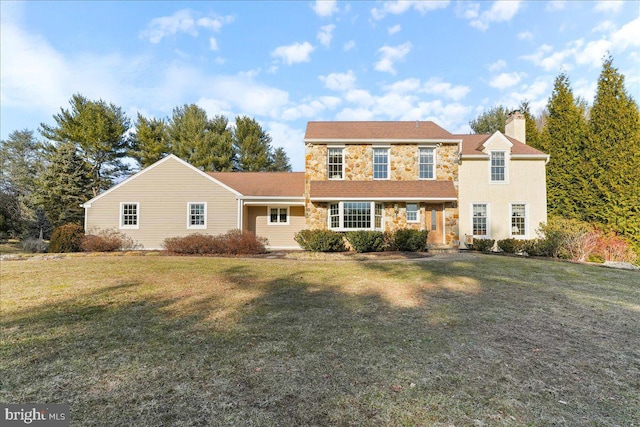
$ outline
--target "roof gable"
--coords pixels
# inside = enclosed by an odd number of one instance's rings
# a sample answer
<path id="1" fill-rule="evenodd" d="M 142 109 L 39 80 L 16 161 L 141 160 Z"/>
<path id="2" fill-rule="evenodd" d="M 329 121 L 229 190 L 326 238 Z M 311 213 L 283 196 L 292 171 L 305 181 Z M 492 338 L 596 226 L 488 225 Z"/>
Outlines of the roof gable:
<path id="1" fill-rule="evenodd" d="M 513 144 L 507 137 L 500 132 L 496 131 L 487 139 L 482 143 L 482 150 L 485 154 L 492 150 L 504 150 L 511 151 Z"/>

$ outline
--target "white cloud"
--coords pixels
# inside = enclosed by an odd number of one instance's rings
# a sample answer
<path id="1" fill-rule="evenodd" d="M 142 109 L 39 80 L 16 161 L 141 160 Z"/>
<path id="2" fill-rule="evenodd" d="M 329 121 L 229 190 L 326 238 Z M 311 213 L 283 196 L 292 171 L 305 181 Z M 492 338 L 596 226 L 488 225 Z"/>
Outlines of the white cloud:
<path id="1" fill-rule="evenodd" d="M 487 68 L 489 71 L 493 72 L 498 71 L 506 67 L 507 63 L 503 60 L 501 59 L 497 61 L 488 65 Z"/>
<path id="2" fill-rule="evenodd" d="M 337 3 L 336 0 L 316 0 L 312 8 L 317 15 L 323 17 L 327 17 L 338 11 Z"/>
<path id="3" fill-rule="evenodd" d="M 153 44 L 159 43 L 163 38 L 181 33 L 185 33 L 195 37 L 198 35 L 198 29 L 200 28 L 215 32 L 219 32 L 223 25 L 233 21 L 233 17 L 229 16 L 221 17 L 204 17 L 196 18 L 193 11 L 186 9 L 176 11 L 173 15 L 155 18 L 151 20 L 146 29 L 140 32 L 140 38 L 149 40 Z"/>
<path id="4" fill-rule="evenodd" d="M 351 50 L 356 46 L 356 42 L 354 40 L 350 40 L 343 45 L 343 50 L 346 52 Z"/>
<path id="5" fill-rule="evenodd" d="M 391 35 L 395 34 L 401 31 L 401 25 L 399 24 L 397 24 L 391 27 L 388 27 L 388 34 Z"/>
<path id="6" fill-rule="evenodd" d="M 592 29 L 592 32 L 607 32 L 612 31 L 616 27 L 614 23 L 610 21 L 607 20 L 600 23 Z"/>
<path id="7" fill-rule="evenodd" d="M 593 66 L 593 67 L 600 66 L 604 57 L 612 48 L 611 42 L 605 39 L 600 39 L 600 40 L 588 42 L 583 49 L 576 49 L 575 54 L 575 59 L 578 64 L 587 64 Z"/>
<path id="8" fill-rule="evenodd" d="M 351 89 L 345 94 L 344 99 L 348 102 L 353 103 L 365 107 L 369 107 L 375 103 L 375 97 L 371 95 L 368 91 L 360 89 Z"/>
<path id="9" fill-rule="evenodd" d="M 452 99 L 456 101 L 463 99 L 471 90 L 468 86 L 458 85 L 455 86 L 448 82 L 444 82 L 437 78 L 432 78 L 423 84 L 423 92 L 428 94 L 439 95 Z"/>
<path id="10" fill-rule="evenodd" d="M 564 0 L 552 0 L 547 3 L 547 4 L 545 8 L 545 11 L 552 12 L 564 10 L 566 7 L 566 3 L 568 3 Z"/>
<path id="11" fill-rule="evenodd" d="M 521 2 L 520 0 L 512 1 L 500 1 L 498 0 L 493 3 L 490 9 L 483 12 L 475 19 L 471 20 L 470 25 L 473 27 L 484 31 L 488 29 L 490 24 L 494 22 L 507 22 L 511 20 L 519 10 Z"/>
<path id="12" fill-rule="evenodd" d="M 501 90 L 515 85 L 519 83 L 524 73 L 513 72 L 511 73 L 502 73 L 492 79 L 489 83 L 490 86 Z"/>
<path id="13" fill-rule="evenodd" d="M 277 47 L 271 54 L 272 56 L 281 58 L 283 62 L 289 65 L 297 63 L 306 62 L 310 62 L 310 54 L 314 51 L 314 47 L 310 43 L 305 41 L 304 43 L 295 43 L 291 45 Z"/>
<path id="14" fill-rule="evenodd" d="M 218 45 L 217 42 L 215 38 L 211 37 L 210 39 L 209 37 L 209 42 L 210 50 L 215 51 L 219 50 L 218 49 Z"/>
<path id="15" fill-rule="evenodd" d="M 625 2 L 621 0 L 599 0 L 594 7 L 594 11 L 599 12 L 619 12 Z"/>
<path id="16" fill-rule="evenodd" d="M 356 79 L 355 75 L 351 69 L 346 73 L 331 73 L 326 76 L 319 76 L 319 79 L 324 83 L 326 88 L 333 90 L 341 91 L 345 91 L 354 88 L 355 83 Z"/>
<path id="17" fill-rule="evenodd" d="M 533 35 L 531 32 L 527 31 L 522 31 L 524 32 L 520 32 L 517 34 L 517 38 L 520 40 L 531 40 L 533 39 Z"/>
<path id="18" fill-rule="evenodd" d="M 438 9 L 445 8 L 450 4 L 449 0 L 397 0 L 393 1 L 384 1 L 381 8 L 373 8 L 371 11 L 372 17 L 377 20 L 383 19 L 386 15 L 391 14 L 400 15 L 412 8 L 421 13 L 422 14 Z"/>
<path id="19" fill-rule="evenodd" d="M 621 28 L 611 34 L 611 41 L 616 50 L 623 50 L 629 47 L 636 47 L 640 46 L 640 17 L 626 24 Z"/>
<path id="20" fill-rule="evenodd" d="M 320 27 L 320 28 L 317 34 L 317 38 L 323 46 L 328 47 L 330 46 L 333 36 L 332 32 L 336 27 L 335 25 L 331 24 L 324 26 Z"/>
<path id="21" fill-rule="evenodd" d="M 374 115 L 372 111 L 364 108 L 345 108 L 336 115 L 336 120 L 347 121 L 370 121 L 374 119 Z"/>
<path id="22" fill-rule="evenodd" d="M 420 79 L 414 78 L 409 78 L 395 82 L 390 85 L 384 86 L 383 89 L 388 92 L 392 92 L 401 94 L 408 93 L 412 93 L 416 92 L 421 88 L 421 84 Z"/>
<path id="23" fill-rule="evenodd" d="M 335 109 L 341 102 L 340 98 L 324 96 L 317 99 L 309 100 L 285 109 L 281 116 L 282 119 L 287 121 L 296 120 L 300 118 L 315 119 L 320 116 L 323 111 Z"/>
<path id="24" fill-rule="evenodd" d="M 284 148 L 290 161 L 293 171 L 304 171 L 305 145 L 303 142 L 304 138 L 304 131 L 301 129 L 293 128 L 287 124 L 276 121 L 271 121 L 266 124 L 265 129 L 272 138 L 274 147 L 280 147 Z"/>
<path id="25" fill-rule="evenodd" d="M 396 71 L 394 65 L 396 62 L 402 60 L 410 51 L 412 47 L 411 41 L 394 47 L 386 45 L 379 49 L 380 59 L 375 65 L 375 70 L 382 72 L 387 72 L 395 75 Z"/>

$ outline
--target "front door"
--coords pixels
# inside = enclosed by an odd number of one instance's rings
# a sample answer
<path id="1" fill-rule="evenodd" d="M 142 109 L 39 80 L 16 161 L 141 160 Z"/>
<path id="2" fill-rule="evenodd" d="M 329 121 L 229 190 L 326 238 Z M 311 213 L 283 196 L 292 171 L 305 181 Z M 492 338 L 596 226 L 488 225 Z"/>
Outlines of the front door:
<path id="1" fill-rule="evenodd" d="M 425 208 L 426 226 L 428 231 L 427 243 L 435 245 L 440 244 L 444 244 L 443 215 L 443 203 L 438 204 L 426 204 Z"/>

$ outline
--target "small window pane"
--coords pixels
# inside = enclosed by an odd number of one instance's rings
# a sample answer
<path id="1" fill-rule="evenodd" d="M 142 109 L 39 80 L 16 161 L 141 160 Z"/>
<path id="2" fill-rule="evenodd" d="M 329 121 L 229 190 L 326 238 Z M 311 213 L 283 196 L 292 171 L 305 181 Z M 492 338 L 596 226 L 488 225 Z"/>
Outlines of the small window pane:
<path id="1" fill-rule="evenodd" d="M 437 212 L 434 208 L 431 212 L 431 229 L 432 231 L 436 231 L 437 229 Z"/>
<path id="2" fill-rule="evenodd" d="M 434 148 L 420 148 L 419 155 L 419 179 L 434 179 Z"/>
<path id="3" fill-rule="evenodd" d="M 389 153 L 389 149 L 378 148 L 373 149 L 373 175 L 374 179 L 388 179 Z"/>
<path id="4" fill-rule="evenodd" d="M 343 148 L 328 148 L 328 162 L 327 171 L 329 179 L 342 179 L 343 161 Z"/>
<path id="5" fill-rule="evenodd" d="M 417 222 L 418 220 L 418 204 L 414 203 L 407 203 L 407 207 L 406 211 L 407 219 L 408 222 Z"/>
<path id="6" fill-rule="evenodd" d="M 491 152 L 491 181 L 498 182 L 505 181 L 505 152 Z"/>
<path id="7" fill-rule="evenodd" d="M 270 221 L 271 223 L 275 223 L 278 222 L 278 209 L 276 208 L 271 208 L 270 211 Z"/>
<path id="8" fill-rule="evenodd" d="M 286 223 L 287 221 L 287 209 L 285 208 L 281 208 L 280 210 L 280 214 L 279 219 L 281 223 Z"/>

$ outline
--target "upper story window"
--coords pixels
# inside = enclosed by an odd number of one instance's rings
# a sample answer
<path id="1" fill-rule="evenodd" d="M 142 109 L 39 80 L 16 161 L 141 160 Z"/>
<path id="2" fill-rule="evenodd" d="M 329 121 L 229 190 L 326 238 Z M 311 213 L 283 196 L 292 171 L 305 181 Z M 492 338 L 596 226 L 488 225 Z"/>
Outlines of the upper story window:
<path id="1" fill-rule="evenodd" d="M 373 179 L 389 179 L 389 148 L 373 148 Z"/>
<path id="2" fill-rule="evenodd" d="M 343 179 L 344 152 L 343 148 L 328 148 L 327 159 L 327 169 L 328 179 Z"/>
<path id="3" fill-rule="evenodd" d="M 277 225 L 275 224 L 285 225 L 289 224 L 289 207 L 270 207 L 269 209 L 268 224 L 271 225 Z"/>
<path id="4" fill-rule="evenodd" d="M 406 208 L 406 218 L 407 222 L 420 222 L 419 208 L 417 203 L 407 203 Z"/>
<path id="5" fill-rule="evenodd" d="M 205 202 L 192 202 L 188 204 L 188 219 L 187 228 L 192 229 L 202 229 L 206 228 L 206 210 L 207 206 Z"/>
<path id="6" fill-rule="evenodd" d="M 431 147 L 423 147 L 419 149 L 419 179 L 435 179 L 435 149 Z"/>
<path id="7" fill-rule="evenodd" d="M 120 228 L 127 229 L 135 229 L 139 228 L 139 202 L 126 202 L 120 204 Z"/>
<path id="8" fill-rule="evenodd" d="M 506 182 L 506 152 L 502 151 L 490 151 L 490 178 L 491 182 Z"/>

